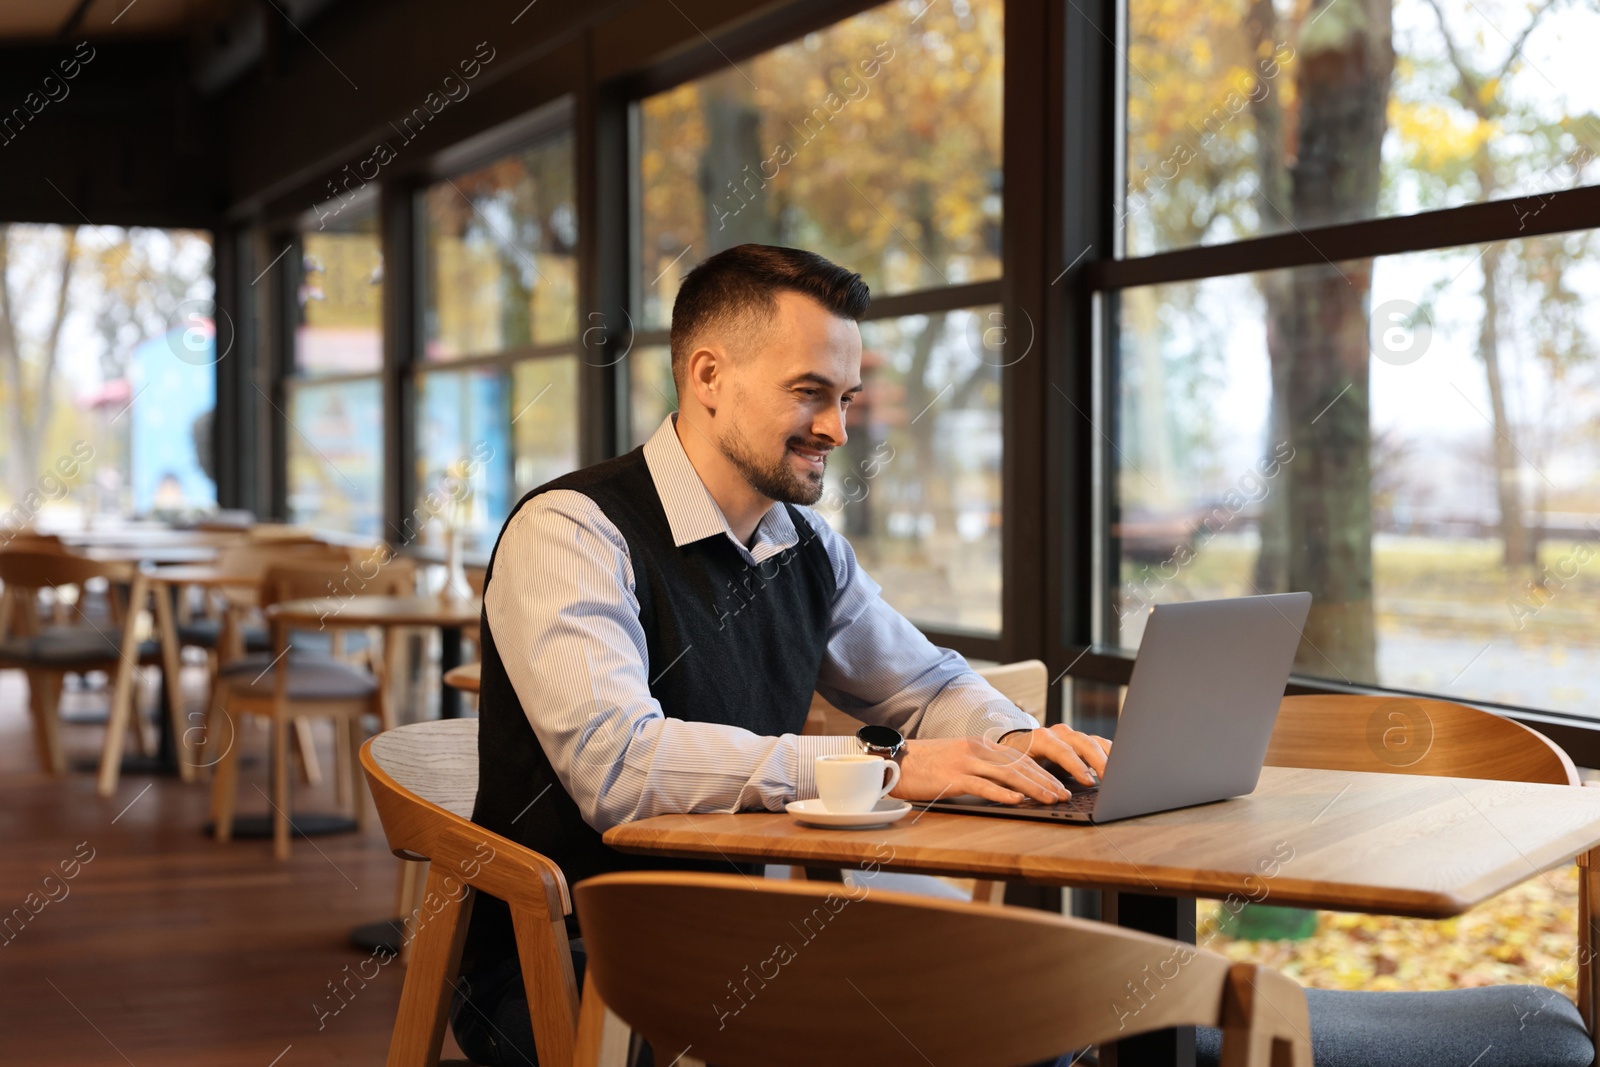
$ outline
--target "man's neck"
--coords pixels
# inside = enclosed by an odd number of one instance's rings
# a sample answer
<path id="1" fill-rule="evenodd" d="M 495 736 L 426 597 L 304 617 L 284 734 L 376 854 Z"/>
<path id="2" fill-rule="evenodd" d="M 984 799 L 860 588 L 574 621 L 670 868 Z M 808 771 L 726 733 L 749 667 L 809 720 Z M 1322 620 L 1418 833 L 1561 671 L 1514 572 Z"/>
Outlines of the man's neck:
<path id="1" fill-rule="evenodd" d="M 691 464 L 740 543 L 748 547 L 753 539 L 755 529 L 774 501 L 756 491 L 714 443 L 708 430 L 693 423 L 680 412 L 673 421 L 678 440 Z"/>

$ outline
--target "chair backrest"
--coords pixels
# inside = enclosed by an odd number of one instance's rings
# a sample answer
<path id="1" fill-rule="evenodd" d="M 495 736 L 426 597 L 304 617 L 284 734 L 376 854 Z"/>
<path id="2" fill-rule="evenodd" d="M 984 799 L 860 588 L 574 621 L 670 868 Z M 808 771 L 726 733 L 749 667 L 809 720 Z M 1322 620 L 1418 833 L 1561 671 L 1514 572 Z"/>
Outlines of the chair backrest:
<path id="1" fill-rule="evenodd" d="M 273 560 L 263 573 L 258 604 L 263 607 L 283 601 L 310 598 L 362 596 L 410 596 L 415 590 L 415 564 L 409 560 L 395 558 L 380 567 L 369 558 L 351 559 L 348 550 L 338 549 L 331 556 L 321 557 L 307 553 Z"/>
<path id="2" fill-rule="evenodd" d="M 320 542 L 296 540 L 261 544 L 243 543 L 226 545 L 219 552 L 216 565 L 221 572 L 246 578 L 260 579 L 275 563 L 292 563 L 308 561 L 344 561 L 349 557 L 345 549 Z"/>
<path id="3" fill-rule="evenodd" d="M 70 554 L 70 549 L 58 535 L 38 533 L 30 530 L 22 530 L 0 543 L 0 552 L 9 551 L 20 551 L 57 554 Z"/>
<path id="4" fill-rule="evenodd" d="M 690 1051 L 696 1060 L 731 1067 L 913 1063 L 931 1054 L 942 1067 L 1038 1062 L 1070 1050 L 1172 1026 L 1224 1026 L 1224 1063 L 1236 1041 L 1250 1050 L 1233 1064 L 1310 1064 L 1307 1011 L 1300 987 L 1271 969 L 1230 962 L 1210 951 L 1103 924 L 1034 911 L 942 901 L 888 891 L 682 872 L 630 872 L 587 879 L 575 891 L 588 961 L 577 1062 L 584 1066 L 616 1063 L 622 1035 L 605 1018 L 607 1010 L 650 1040 L 659 1057 Z"/>
<path id="5" fill-rule="evenodd" d="M 1042 661 L 1034 659 L 978 669 L 977 673 L 1004 696 L 1041 723 L 1045 718 L 1049 684 L 1048 669 Z"/>
<path id="6" fill-rule="evenodd" d="M 1570 757 L 1548 738 L 1520 724 L 1487 711 L 1447 701 L 1405 697 L 1345 695 L 1303 695 L 1283 698 L 1265 761 L 1267 765 L 1576 785 L 1581 783 Z"/>
<path id="7" fill-rule="evenodd" d="M 1042 724 L 1045 716 L 1049 685 L 1047 666 L 1036 659 L 976 669 L 976 673 L 1007 698 Z M 853 734 L 861 725 L 857 720 L 836 708 L 819 694 L 814 694 L 805 732 L 814 735 L 838 735 Z"/>
<path id="8" fill-rule="evenodd" d="M 9 588 L 33 592 L 65 586 L 80 586 L 89 580 L 102 579 L 118 582 L 130 582 L 137 568 L 131 563 L 98 561 L 50 550 L 42 551 L 0 551 L 0 582 Z"/>
<path id="9" fill-rule="evenodd" d="M 579 1001 L 564 922 L 572 904 L 564 876 L 551 860 L 469 821 L 477 787 L 477 719 L 423 721 L 389 730 L 365 742 L 360 751 L 362 766 L 391 850 L 404 859 L 429 859 L 431 864 L 422 906 L 401 921 L 412 949 L 388 1060 L 389 1067 L 436 1067 L 474 892 L 487 892 L 509 906 L 540 1063 L 567 1065 L 573 1062 Z"/>

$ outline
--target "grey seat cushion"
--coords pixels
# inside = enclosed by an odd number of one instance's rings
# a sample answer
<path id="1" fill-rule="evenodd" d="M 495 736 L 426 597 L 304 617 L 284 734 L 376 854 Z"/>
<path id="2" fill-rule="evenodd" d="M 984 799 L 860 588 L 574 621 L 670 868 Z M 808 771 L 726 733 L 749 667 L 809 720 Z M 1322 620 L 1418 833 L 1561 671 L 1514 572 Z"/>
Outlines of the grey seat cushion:
<path id="1" fill-rule="evenodd" d="M 1469 1067 L 1588 1067 L 1593 1061 L 1593 1045 L 1575 1005 L 1557 991 L 1540 986 L 1521 985 L 1421 992 L 1382 992 L 1306 989 L 1315 1067 Z M 1207 1067 L 1219 1064 L 1221 1037 L 1217 1028 L 1197 1029 L 1197 1064 Z"/>
<path id="2" fill-rule="evenodd" d="M 219 638 L 221 626 L 219 619 L 197 618 L 185 623 L 177 623 L 176 630 L 181 645 L 214 649 Z M 243 631 L 244 644 L 247 652 L 268 651 L 272 646 L 272 639 L 266 628 L 258 626 L 246 626 Z"/>
<path id="3" fill-rule="evenodd" d="M 215 619 L 197 618 L 175 627 L 181 645 L 214 649 L 220 636 L 220 621 Z M 291 639 L 292 647 L 309 651 L 332 653 L 332 639 L 331 632 L 295 632 Z M 247 652 L 270 651 L 273 647 L 272 635 L 265 627 L 250 625 L 243 628 L 244 645 Z M 345 631 L 344 651 L 349 654 L 368 648 L 369 642 L 366 631 L 350 629 Z"/>
<path id="4" fill-rule="evenodd" d="M 287 666 L 289 699 L 322 700 L 357 699 L 371 696 L 377 689 L 376 679 L 365 671 L 320 654 L 293 652 L 274 667 L 272 653 L 262 652 L 249 654 L 231 662 L 219 672 L 231 691 L 244 696 L 269 698 L 274 694 L 276 671 Z"/>
<path id="5" fill-rule="evenodd" d="M 97 629 L 90 626 L 47 627 L 37 635 L 13 637 L 0 644 L 0 661 L 12 665 L 58 666 L 65 664 L 116 664 L 123 633 L 119 627 Z M 139 644 L 139 660 L 146 662 L 158 660 L 161 646 L 154 640 L 146 640 Z"/>

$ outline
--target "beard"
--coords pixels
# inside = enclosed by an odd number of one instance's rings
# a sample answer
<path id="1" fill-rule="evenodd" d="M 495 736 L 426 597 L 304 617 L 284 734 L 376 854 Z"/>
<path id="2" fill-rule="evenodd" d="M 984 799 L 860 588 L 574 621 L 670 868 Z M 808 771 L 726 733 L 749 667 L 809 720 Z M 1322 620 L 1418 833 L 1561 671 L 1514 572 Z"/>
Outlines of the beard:
<path id="1" fill-rule="evenodd" d="M 789 461 L 791 444 L 826 452 L 828 445 L 814 446 L 800 438 L 789 438 L 781 455 L 771 462 L 762 461 L 736 426 L 728 429 L 717 441 L 719 449 L 741 474 L 750 486 L 767 498 L 788 504 L 813 505 L 819 500 L 823 491 L 823 471 L 796 473 Z"/>

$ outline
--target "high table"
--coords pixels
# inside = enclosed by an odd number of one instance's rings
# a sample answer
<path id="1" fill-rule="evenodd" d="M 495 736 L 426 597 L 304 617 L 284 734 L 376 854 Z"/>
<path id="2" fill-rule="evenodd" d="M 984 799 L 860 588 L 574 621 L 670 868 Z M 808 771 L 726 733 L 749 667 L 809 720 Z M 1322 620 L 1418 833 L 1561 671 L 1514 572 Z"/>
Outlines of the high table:
<path id="1" fill-rule="evenodd" d="M 1049 823 L 937 813 L 915 813 L 885 828 L 857 831 L 803 827 L 782 813 L 667 815 L 616 826 L 604 834 L 606 844 L 625 852 L 707 860 L 853 868 L 875 864 L 886 870 L 1104 890 L 1104 920 L 1193 944 L 1196 895 L 1433 919 L 1448 918 L 1600 845 L 1600 789 L 1482 780 L 1266 767 L 1256 791 L 1247 797 L 1096 826 Z M 1118 1064 L 1193 1064 L 1193 1032 L 1167 1031 L 1120 1043 Z M 1108 975 L 1108 992 L 1122 992 L 1123 979 Z"/>
<path id="2" fill-rule="evenodd" d="M 462 628 L 480 621 L 482 600 L 444 600 L 428 597 L 356 596 L 318 598 L 281 602 L 266 609 L 269 617 L 294 628 L 348 627 L 352 628 L 383 627 L 387 643 L 394 628 L 435 627 L 441 630 L 441 674 L 447 674 L 460 665 Z M 371 951 L 384 946 L 397 953 L 402 942 L 402 920 L 394 919 L 359 925 L 350 934 L 353 945 Z M 446 683 L 440 691 L 440 717 L 455 718 L 460 716 L 460 692 Z"/>

